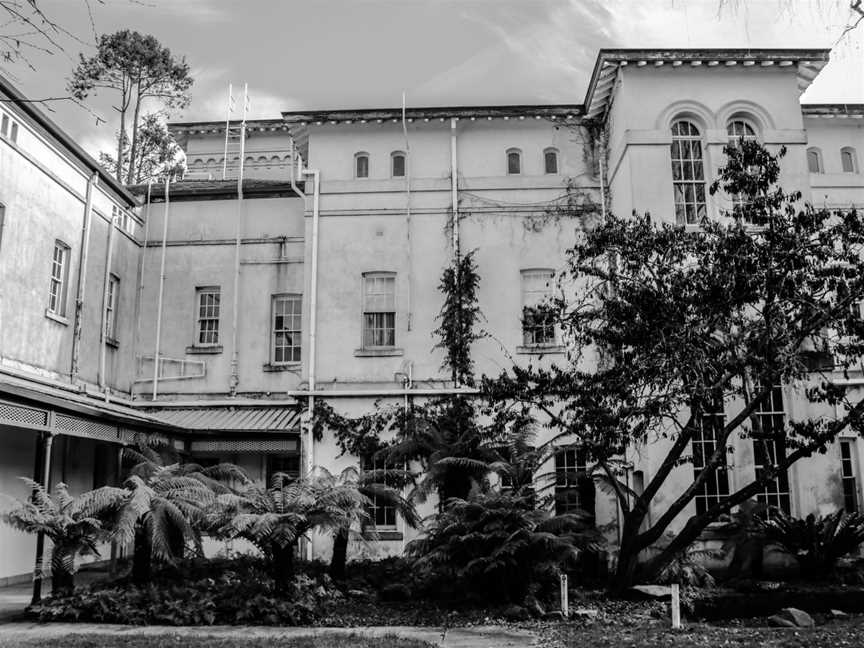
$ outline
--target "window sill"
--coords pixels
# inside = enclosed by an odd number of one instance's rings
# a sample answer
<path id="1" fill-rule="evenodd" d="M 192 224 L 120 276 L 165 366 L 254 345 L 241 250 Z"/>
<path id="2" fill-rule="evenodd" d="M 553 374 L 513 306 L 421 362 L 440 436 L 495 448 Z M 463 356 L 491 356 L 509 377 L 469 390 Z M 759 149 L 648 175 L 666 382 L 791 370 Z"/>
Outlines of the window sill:
<path id="1" fill-rule="evenodd" d="M 46 309 L 45 313 L 45 317 L 56 322 L 65 326 L 69 326 L 69 321 L 67 318 L 57 314 L 47 309 Z"/>
<path id="2" fill-rule="evenodd" d="M 387 357 L 404 356 L 404 349 L 400 348 L 361 348 L 359 349 L 355 349 L 354 354 L 355 357 Z"/>
<path id="3" fill-rule="evenodd" d="M 196 354 L 200 355 L 205 354 L 219 354 L 223 352 L 223 345 L 203 346 L 192 345 L 186 347 L 185 352 L 187 354 Z"/>
<path id="4" fill-rule="evenodd" d="M 522 355 L 536 355 L 559 354 L 563 354 L 566 348 L 562 345 L 532 345 L 530 346 L 516 346 L 516 353 Z"/>
<path id="5" fill-rule="evenodd" d="M 268 363 L 262 364 L 262 370 L 265 372 L 283 372 L 287 371 L 294 372 L 301 370 L 301 362 L 292 362 L 290 363 L 278 364 Z"/>
<path id="6" fill-rule="evenodd" d="M 365 540 L 378 541 L 403 541 L 403 533 L 396 530 L 381 530 L 377 531 L 367 530 L 363 530 L 363 537 Z"/>
<path id="7" fill-rule="evenodd" d="M 106 336 L 105 341 L 106 346 L 113 347 L 111 348 L 117 349 L 119 346 L 119 341 L 116 339 L 112 337 L 107 337 Z"/>

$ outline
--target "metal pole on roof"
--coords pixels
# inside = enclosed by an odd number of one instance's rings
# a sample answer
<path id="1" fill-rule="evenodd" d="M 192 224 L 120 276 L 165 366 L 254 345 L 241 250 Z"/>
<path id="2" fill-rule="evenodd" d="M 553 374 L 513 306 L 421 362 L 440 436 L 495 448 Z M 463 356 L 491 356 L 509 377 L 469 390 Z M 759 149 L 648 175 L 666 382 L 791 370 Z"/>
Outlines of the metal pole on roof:
<path id="1" fill-rule="evenodd" d="M 228 90 L 228 96 L 226 116 L 225 136 L 223 154 L 223 160 L 222 179 L 225 180 L 227 172 L 227 161 L 231 114 L 233 114 L 234 102 L 231 83 L 229 83 Z"/>

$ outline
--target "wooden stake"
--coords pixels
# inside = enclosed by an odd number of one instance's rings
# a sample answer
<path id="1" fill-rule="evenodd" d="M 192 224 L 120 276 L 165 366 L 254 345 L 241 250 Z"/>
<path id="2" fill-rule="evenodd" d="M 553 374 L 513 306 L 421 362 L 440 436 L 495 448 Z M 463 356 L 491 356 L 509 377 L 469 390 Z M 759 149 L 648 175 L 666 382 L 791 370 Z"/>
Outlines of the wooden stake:
<path id="1" fill-rule="evenodd" d="M 672 629 L 681 629 L 680 601 L 680 589 L 679 584 L 671 584 L 671 607 Z"/>
<path id="2" fill-rule="evenodd" d="M 567 574 L 560 574 L 560 591 L 561 611 L 564 618 L 569 618 L 569 601 L 568 578 Z"/>

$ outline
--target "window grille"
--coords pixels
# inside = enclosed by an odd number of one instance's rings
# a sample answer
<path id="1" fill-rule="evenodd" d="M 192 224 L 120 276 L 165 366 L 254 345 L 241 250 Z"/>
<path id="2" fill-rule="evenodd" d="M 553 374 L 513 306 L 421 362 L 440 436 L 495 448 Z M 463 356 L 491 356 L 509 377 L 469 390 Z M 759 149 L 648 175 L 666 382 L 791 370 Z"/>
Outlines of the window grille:
<path id="1" fill-rule="evenodd" d="M 221 291 L 219 287 L 197 288 L 197 346 L 214 346 L 219 344 L 219 330 Z"/>
<path id="2" fill-rule="evenodd" d="M 395 347 L 395 320 L 396 316 L 395 299 L 395 273 L 368 273 L 363 276 L 363 335 L 362 339 L 364 348 L 389 347 Z"/>
<path id="3" fill-rule="evenodd" d="M 522 272 L 522 333 L 524 346 L 547 346 L 556 344 L 555 319 L 550 300 L 552 296 L 552 285 L 554 274 L 552 270 L 540 269 L 542 270 L 527 270 Z"/>
<path id="4" fill-rule="evenodd" d="M 671 153 L 676 224 L 689 225 L 699 224 L 707 217 L 707 210 L 702 142 L 699 130 L 693 123 L 685 120 L 678 120 L 672 126 L 673 141 L 671 147 Z"/>
<path id="5" fill-rule="evenodd" d="M 761 480 L 766 471 L 786 459 L 785 416 L 781 385 L 775 385 L 771 390 L 770 397 L 756 408 L 757 428 L 753 432 L 754 461 L 757 480 Z M 757 494 L 757 499 L 762 503 L 779 508 L 788 514 L 791 510 L 791 503 L 788 470 L 783 470 L 765 484 L 762 491 Z"/>
<path id="6" fill-rule="evenodd" d="M 273 299 L 273 320 L 271 344 L 272 348 L 272 364 L 296 363 L 301 361 L 302 317 L 302 297 L 298 295 L 275 295 Z"/>

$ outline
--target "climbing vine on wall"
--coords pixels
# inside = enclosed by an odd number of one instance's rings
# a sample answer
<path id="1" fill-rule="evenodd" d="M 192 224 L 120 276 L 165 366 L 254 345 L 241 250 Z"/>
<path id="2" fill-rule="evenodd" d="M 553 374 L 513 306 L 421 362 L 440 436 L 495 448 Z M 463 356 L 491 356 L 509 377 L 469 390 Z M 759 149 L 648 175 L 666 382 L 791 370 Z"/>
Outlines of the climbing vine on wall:
<path id="1" fill-rule="evenodd" d="M 444 270 L 438 289 L 444 296 L 444 303 L 437 318 L 440 323 L 435 333 L 439 339 L 434 348 L 443 350 L 445 356 L 442 368 L 450 371 L 453 382 L 465 385 L 474 385 L 473 362 L 471 355 L 471 344 L 482 337 L 475 329 L 475 324 L 481 315 L 478 303 L 477 292 L 480 280 L 474 258 L 473 250 Z"/>

